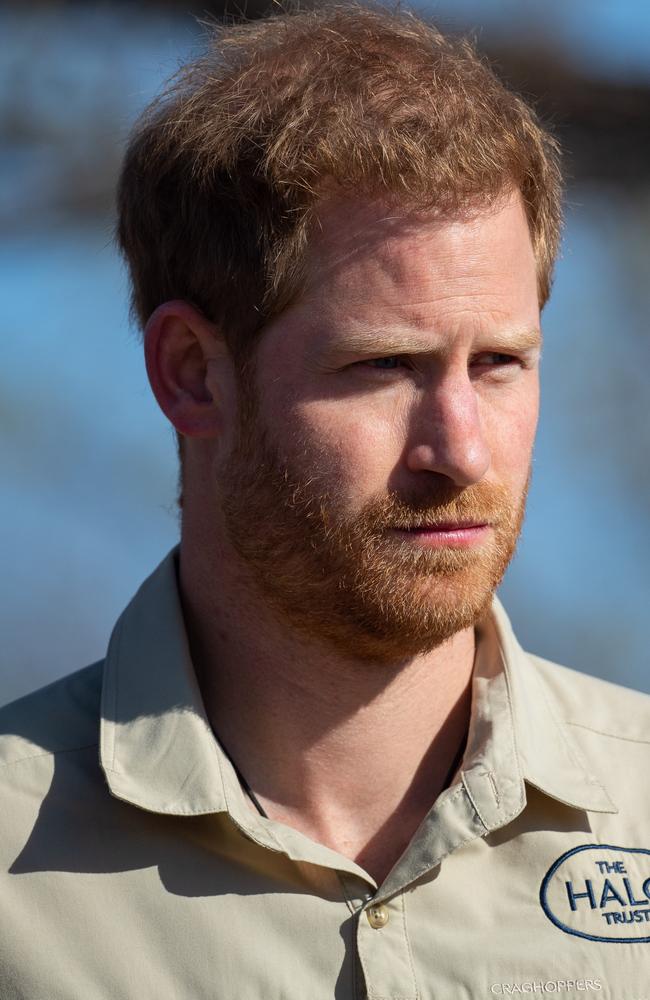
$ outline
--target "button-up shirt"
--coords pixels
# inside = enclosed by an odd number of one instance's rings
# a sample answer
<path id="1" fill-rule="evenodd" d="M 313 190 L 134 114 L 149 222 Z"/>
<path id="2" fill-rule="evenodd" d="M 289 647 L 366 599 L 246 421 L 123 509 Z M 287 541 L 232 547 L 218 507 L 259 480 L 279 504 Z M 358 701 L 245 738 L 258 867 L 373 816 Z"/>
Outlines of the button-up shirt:
<path id="1" fill-rule="evenodd" d="M 465 756 L 452 785 L 439 795 L 399 861 L 379 886 L 361 866 L 292 828 L 254 813 L 229 760 L 210 729 L 190 658 L 172 552 L 142 587 L 114 628 L 106 659 L 2 709 L 0 716 L 0 995 L 3 1000 L 464 1000 L 524 994 L 598 994 L 608 1000 L 650 999 L 650 698 L 550 663 L 521 650 L 498 598 L 477 626 L 470 729 Z"/>

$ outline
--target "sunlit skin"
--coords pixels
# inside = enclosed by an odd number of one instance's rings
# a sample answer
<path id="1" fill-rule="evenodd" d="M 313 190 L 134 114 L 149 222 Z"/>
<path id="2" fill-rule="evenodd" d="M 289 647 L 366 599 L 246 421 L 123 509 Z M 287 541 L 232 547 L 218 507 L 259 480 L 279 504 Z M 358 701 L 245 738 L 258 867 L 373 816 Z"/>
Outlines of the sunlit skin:
<path id="1" fill-rule="evenodd" d="M 468 496 L 494 501 L 494 510 L 511 511 L 524 503 L 538 414 L 540 337 L 535 261 L 520 196 L 512 194 L 499 205 L 464 219 L 447 220 L 388 210 L 385 205 L 335 201 L 321 205 L 320 227 L 308 251 L 308 287 L 295 304 L 265 328 L 255 353 L 256 418 L 283 459 L 298 470 L 317 468 L 319 481 L 336 485 L 335 517 L 352 519 L 368 504 L 391 493 L 416 505 Z M 387 874 L 438 794 L 467 725 L 475 638 L 471 624 L 428 651 L 402 656 L 358 657 L 342 631 L 335 643 L 297 627 L 270 604 L 230 538 L 221 507 L 240 417 L 237 373 L 219 332 L 186 303 L 167 303 L 151 318 L 146 337 L 147 366 L 160 406 L 185 437 L 185 498 L 181 545 L 180 580 L 192 651 L 210 718 L 270 816 L 356 860 L 379 882 Z M 488 525 L 447 536 L 428 523 L 393 532 L 395 545 L 428 549 L 432 566 L 455 548 L 461 586 L 483 586 L 480 570 L 491 559 L 494 529 Z M 417 584 L 426 599 L 444 608 L 456 599 L 457 589 L 434 572 Z"/>
<path id="2" fill-rule="evenodd" d="M 262 416 L 267 425 L 297 426 L 322 449 L 329 451 L 354 505 L 389 486 L 399 491 L 426 491 L 421 481 L 434 473 L 462 487 L 485 481 L 507 485 L 515 497 L 521 492 L 527 474 L 537 417 L 540 334 L 534 265 L 523 211 L 517 200 L 499 213 L 467 223 L 420 225 L 412 231 L 394 222 L 368 224 L 362 209 L 351 217 L 349 207 L 332 211 L 318 251 L 313 253 L 313 286 L 301 302 L 267 330 L 259 348 L 257 368 L 260 373 Z"/>

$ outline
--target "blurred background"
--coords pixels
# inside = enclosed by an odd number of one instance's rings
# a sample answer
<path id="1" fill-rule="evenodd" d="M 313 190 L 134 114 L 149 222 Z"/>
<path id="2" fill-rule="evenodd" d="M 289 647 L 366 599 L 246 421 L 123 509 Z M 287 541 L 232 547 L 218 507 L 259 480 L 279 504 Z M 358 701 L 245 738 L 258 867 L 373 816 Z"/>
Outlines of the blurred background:
<path id="1" fill-rule="evenodd" d="M 175 447 L 171 433 L 148 389 L 137 331 L 129 325 L 125 274 L 112 244 L 114 183 L 125 139 L 136 115 L 183 60 L 201 48 L 204 29 L 196 18 L 224 12 L 218 5 L 181 3 L 21 3 L 0 6 L 0 311 L 2 359 L 0 366 L 0 561 L 2 566 L 0 703 L 9 700 L 103 655 L 114 621 L 139 584 L 177 540 Z M 542 409 L 527 520 L 519 549 L 500 592 L 522 644 L 543 656 L 650 693 L 650 658 L 645 630 L 650 613 L 650 334 L 650 5 L 644 0 L 442 0 L 414 6 L 449 30 L 471 33 L 505 79 L 533 102 L 563 144 L 568 181 L 566 230 L 551 304 L 545 309 Z M 263 13 L 264 4 L 247 4 L 247 17 Z"/>

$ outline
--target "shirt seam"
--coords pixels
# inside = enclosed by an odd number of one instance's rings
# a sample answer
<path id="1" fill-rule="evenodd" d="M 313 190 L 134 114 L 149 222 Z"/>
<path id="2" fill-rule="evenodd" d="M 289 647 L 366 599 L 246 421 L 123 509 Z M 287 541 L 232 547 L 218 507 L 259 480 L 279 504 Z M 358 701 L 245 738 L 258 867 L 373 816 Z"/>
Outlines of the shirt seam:
<path id="1" fill-rule="evenodd" d="M 585 761 L 577 746 L 567 737 L 566 730 L 567 722 L 560 714 L 556 713 L 550 694 L 545 684 L 541 683 L 542 694 L 547 708 L 553 720 L 563 745 L 571 761 L 579 767 L 583 774 L 588 784 L 596 787 L 607 794 L 606 790 L 602 783 L 588 769 Z"/>
<path id="2" fill-rule="evenodd" d="M 499 829 L 504 827 L 519 814 L 519 803 L 517 803 L 514 808 L 503 817 L 504 822 L 499 827 L 493 828 L 485 828 L 483 833 L 474 832 L 460 843 L 448 850 L 438 857 L 433 865 L 429 863 L 416 871 L 410 883 L 411 885 L 424 874 L 436 867 L 440 866 L 444 860 L 452 854 L 459 851 L 473 841 L 478 839 L 482 839 L 486 834 L 492 833 L 495 829 Z M 467 794 L 481 824 L 485 827 L 483 820 L 474 805 L 471 795 Z M 404 998 L 393 998 L 393 1000 L 404 1000 Z M 376 1000 L 386 1000 L 386 998 L 376 998 Z"/>
<path id="3" fill-rule="evenodd" d="M 566 724 L 575 728 L 583 729 L 587 731 L 613 739 L 646 745 L 650 744 L 650 739 L 646 739 L 639 737 L 634 737 L 624 736 L 620 734 L 597 728 L 571 721 L 567 721 Z"/>
<path id="4" fill-rule="evenodd" d="M 374 993 L 368 970 L 363 962 L 360 954 L 361 950 L 359 946 L 359 936 L 361 929 L 359 925 L 362 918 L 361 914 L 365 911 L 360 911 L 357 926 L 357 948 L 362 966 L 364 977 L 366 991 L 368 1000 L 391 1000 L 391 998 L 383 998 Z"/>
<path id="5" fill-rule="evenodd" d="M 111 787 L 111 793 L 119 800 L 146 812 L 159 815 L 185 817 L 211 815 L 227 813 L 222 806 L 212 806 L 207 808 L 182 810 L 174 806 L 170 807 L 143 803 L 140 799 L 135 799 Z M 105 767 L 103 769 L 108 777 L 108 773 L 114 774 L 119 777 L 125 777 L 121 772 Z M 241 829 L 232 816 L 228 813 L 237 829 Z"/>
<path id="6" fill-rule="evenodd" d="M 251 818 L 256 819 L 255 832 L 236 818 L 232 806 L 232 801 L 224 779 L 222 763 L 216 744 L 214 748 L 218 766 L 226 810 L 232 821 L 239 829 L 243 833 L 259 846 L 268 848 L 269 844 L 264 839 L 262 831 L 266 832 L 274 845 L 277 852 L 292 857 L 285 847 L 279 840 L 271 829 L 262 824 L 251 810 Z M 240 786 L 243 798 L 244 793 Z"/>
<path id="7" fill-rule="evenodd" d="M 357 909 L 354 905 L 346 883 L 345 877 L 340 870 L 336 869 L 336 873 L 343 892 L 344 900 L 351 914 L 355 916 Z"/>
<path id="8" fill-rule="evenodd" d="M 466 779 L 465 773 L 462 774 L 463 787 L 470 801 L 470 803 L 475 813 L 482 825 L 486 834 L 490 830 L 486 821 L 483 817 L 472 794 Z"/>
<path id="9" fill-rule="evenodd" d="M 520 793 L 524 779 L 520 756 L 520 748 L 518 744 L 518 728 L 519 721 L 516 715 L 509 666 L 510 660 L 507 656 L 501 634 L 497 628 L 497 640 L 505 684 L 510 723 L 509 741 L 516 768 L 517 778 L 517 783 Z M 492 784 L 498 784 L 495 771 L 492 769 Z M 517 815 L 518 804 L 514 808 L 512 815 Z M 500 802 L 497 802 L 497 808 L 500 809 Z M 479 813 L 482 823 L 484 818 Z"/>
<path id="10" fill-rule="evenodd" d="M 406 915 L 406 897 L 404 893 L 402 893 L 402 918 L 405 938 L 414 989 L 414 996 L 415 1000 L 420 1000 L 420 994 L 415 973 L 415 969 L 412 951 L 408 934 Z"/>
<path id="11" fill-rule="evenodd" d="M 444 860 L 452 854 L 459 851 L 473 841 L 482 837 L 491 831 L 485 830 L 483 833 L 474 832 L 469 836 L 453 848 L 446 851 L 436 859 L 433 864 L 429 863 L 416 870 L 409 884 L 413 885 L 422 875 L 426 874 L 434 868 L 439 868 Z"/>

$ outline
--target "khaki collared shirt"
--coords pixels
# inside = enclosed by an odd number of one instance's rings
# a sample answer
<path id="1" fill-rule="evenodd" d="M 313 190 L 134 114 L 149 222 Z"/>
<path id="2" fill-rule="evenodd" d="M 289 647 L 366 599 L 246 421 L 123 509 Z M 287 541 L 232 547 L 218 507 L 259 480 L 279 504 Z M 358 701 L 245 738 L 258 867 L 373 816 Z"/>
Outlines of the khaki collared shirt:
<path id="1" fill-rule="evenodd" d="M 650 1000 L 650 699 L 523 653 L 498 600 L 478 628 L 471 723 L 466 756 L 452 785 L 438 797 L 403 856 L 380 887 L 359 865 L 290 828 L 254 813 L 230 764 L 210 731 L 189 657 L 172 552 L 141 589 L 115 626 L 107 658 L 0 711 L 0 1000 L 393 1000 L 475 1000 L 514 995 L 598 995 L 609 1000 Z"/>

